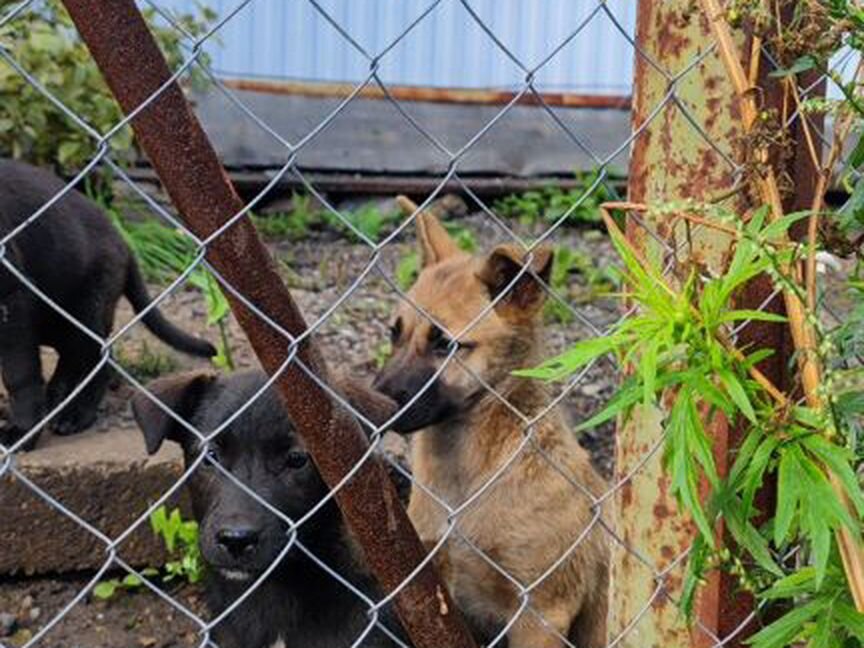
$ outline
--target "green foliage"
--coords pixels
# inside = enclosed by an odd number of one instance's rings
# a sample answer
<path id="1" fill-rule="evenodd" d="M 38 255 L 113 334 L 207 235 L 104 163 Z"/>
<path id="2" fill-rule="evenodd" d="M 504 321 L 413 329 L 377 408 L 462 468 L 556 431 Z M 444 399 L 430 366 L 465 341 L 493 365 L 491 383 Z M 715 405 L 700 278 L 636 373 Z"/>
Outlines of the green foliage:
<path id="1" fill-rule="evenodd" d="M 298 240 L 308 236 L 311 230 L 322 222 L 323 218 L 320 210 L 314 208 L 311 196 L 306 194 L 294 193 L 291 197 L 291 209 L 286 212 L 263 216 L 252 216 L 252 220 L 259 234 L 266 240 Z"/>
<path id="2" fill-rule="evenodd" d="M 402 257 L 398 263 L 395 272 L 395 277 L 397 284 L 403 291 L 407 291 L 413 284 L 419 272 L 419 253 L 415 250 L 411 250 Z"/>
<path id="3" fill-rule="evenodd" d="M 110 219 L 134 254 L 145 281 L 167 285 L 188 269 L 199 256 L 199 252 L 194 242 L 180 230 L 166 226 L 161 221 L 150 218 L 135 220 L 125 218 L 109 195 L 107 188 L 97 189 L 88 184 L 87 191 L 88 197 L 96 203 Z M 207 324 L 218 328 L 220 339 L 217 345 L 217 355 L 211 359 L 215 366 L 230 371 L 235 369 L 228 333 L 228 318 L 230 314 L 230 306 L 217 280 L 206 268 L 199 264 L 188 276 L 189 283 L 200 291 L 204 298 L 207 310 Z"/>
<path id="4" fill-rule="evenodd" d="M 807 596 L 815 589 L 819 590 L 820 596 L 811 599 L 762 629 L 750 639 L 750 643 L 761 648 L 780 648 L 807 641 L 809 646 L 845 648 L 864 644 L 864 617 L 849 603 L 845 580 L 838 556 L 834 555 L 820 587 L 817 581 L 818 574 L 813 567 L 805 567 L 790 575 L 778 580 L 762 594 L 765 600 L 789 600 Z"/>
<path id="5" fill-rule="evenodd" d="M 392 355 L 392 346 L 390 342 L 386 341 L 376 346 L 373 358 L 376 369 L 380 371 L 383 368 L 387 361 Z"/>
<path id="6" fill-rule="evenodd" d="M 85 46 L 78 37 L 71 20 L 59 0 L 43 0 L 0 27 L 0 45 L 13 54 L 15 60 L 47 90 L 98 132 L 104 134 L 122 119 L 122 114 Z M 38 165 L 54 165 L 67 170 L 82 167 L 95 153 L 93 141 L 82 129 L 47 99 L 10 65 L 3 63 L 0 67 L 0 156 L 24 159 Z M 153 25 L 153 33 L 170 65 L 176 68 L 183 59 L 180 33 L 172 27 Z M 176 19 L 193 35 L 203 34 L 216 16 L 209 10 L 203 7 L 197 15 L 187 14 L 177 15 Z M 126 127 L 109 140 L 112 150 L 121 156 L 132 151 L 132 131 Z M 203 76 L 193 70 L 190 78 L 193 83 L 202 83 Z M 145 17 L 152 21 L 155 12 L 146 9 Z"/>
<path id="7" fill-rule="evenodd" d="M 592 300 L 601 294 L 611 292 L 618 283 L 616 273 L 611 268 L 598 268 L 593 259 L 584 253 L 564 245 L 559 245 L 555 247 L 553 264 L 550 277 L 550 286 L 556 294 L 570 302 L 582 303 Z M 567 304 L 553 298 L 547 300 L 544 311 L 546 321 L 570 324 L 575 317 Z M 571 295 L 571 285 L 574 275 L 581 277 L 585 288 L 577 295 Z"/>
<path id="8" fill-rule="evenodd" d="M 170 558 L 159 569 L 151 567 L 142 570 L 140 575 L 150 580 L 158 579 L 164 584 L 181 581 L 192 584 L 199 582 L 203 578 L 205 567 L 199 547 L 199 531 L 197 522 L 193 520 L 185 520 L 177 507 L 169 512 L 163 504 L 153 511 L 150 517 L 151 528 L 154 534 L 162 540 Z M 120 591 L 138 591 L 144 584 L 142 578 L 135 574 L 129 573 L 122 579 L 110 579 L 102 581 L 95 585 L 92 592 L 96 598 L 106 600 L 111 598 Z"/>
<path id="9" fill-rule="evenodd" d="M 599 173 L 576 173 L 577 185 L 570 189 L 564 189 L 556 185 L 551 185 L 540 189 L 507 196 L 493 203 L 492 208 L 495 213 L 507 218 L 516 218 L 524 225 L 555 222 L 565 214 L 569 214 L 566 223 L 573 224 L 583 223 L 596 224 L 601 222 L 599 205 L 614 198 L 604 181 L 598 183 Z"/>
<path id="10" fill-rule="evenodd" d="M 93 588 L 92 593 L 97 599 L 106 600 L 110 599 L 116 595 L 119 591 L 138 591 L 144 584 L 143 579 L 135 574 L 130 573 L 121 579 L 114 578 L 98 582 Z M 159 570 L 148 568 L 141 571 L 142 576 L 149 578 L 155 577 L 159 575 Z"/>
<path id="11" fill-rule="evenodd" d="M 682 605 L 689 615 L 699 584 L 709 569 L 723 569 L 738 576 L 740 586 L 768 601 L 795 600 L 795 607 L 759 632 L 751 641 L 758 648 L 773 648 L 810 640 L 811 645 L 843 646 L 846 639 L 861 638 L 862 619 L 855 611 L 838 563 L 834 533 L 843 527 L 860 536 L 864 507 L 864 495 L 854 469 L 861 460 L 847 444 L 850 426 L 834 411 L 822 416 L 803 406 L 781 411 L 750 371 L 755 363 L 771 354 L 771 350 L 749 350 L 747 355 L 729 352 L 727 328 L 747 320 L 785 321 L 774 314 L 735 309 L 735 294 L 752 278 L 766 272 L 781 286 L 789 289 L 789 281 L 780 272 L 792 259 L 792 248 L 775 242 L 802 214 L 794 214 L 767 226 L 763 208 L 745 224 L 738 222 L 740 237 L 724 274 L 708 277 L 694 268 L 677 291 L 669 287 L 659 267 L 639 258 L 617 231 L 611 234 L 622 263 L 628 299 L 640 307 L 638 314 L 618 324 L 607 336 L 584 340 L 560 355 L 517 375 L 548 381 L 563 380 L 608 353 L 635 370 L 604 409 L 576 429 L 583 430 L 615 417 L 629 418 L 637 408 L 651 408 L 661 413 L 664 429 L 664 466 L 670 477 L 670 489 L 681 509 L 690 515 L 699 533 L 690 555 Z M 746 424 L 746 436 L 726 477 L 719 475 L 708 427 L 718 415 Z M 755 495 L 774 471 L 778 473 L 776 517 L 768 524 L 760 523 L 761 513 L 754 504 Z M 798 557 L 806 568 L 796 571 L 776 559 L 794 546 L 801 546 Z M 735 216 L 715 207 L 690 206 L 680 207 L 694 213 L 710 210 L 713 217 L 735 222 Z M 828 471 L 839 480 L 855 514 L 850 513 L 832 489 Z M 722 519 L 734 544 L 729 546 L 714 533 L 716 521 Z M 864 396 L 860 381 L 855 396 Z"/>
<path id="12" fill-rule="evenodd" d="M 233 372 L 235 366 L 231 350 L 228 332 L 228 318 L 230 314 L 230 306 L 216 278 L 207 270 L 199 267 L 190 275 L 189 280 L 191 284 L 200 290 L 204 297 L 207 309 L 207 322 L 209 326 L 217 326 L 220 334 L 220 339 L 217 345 L 217 355 L 211 360 L 218 368 Z"/>
<path id="13" fill-rule="evenodd" d="M 274 240 L 286 239 L 299 240 L 309 236 L 312 232 L 327 228 L 348 234 L 351 239 L 359 239 L 357 232 L 374 242 L 378 241 L 399 222 L 401 216 L 397 210 L 384 211 L 374 204 L 365 204 L 356 209 L 341 211 L 341 218 L 333 213 L 315 206 L 310 196 L 296 193 L 292 195 L 291 209 L 287 212 L 263 216 L 252 216 L 257 229 L 265 239 Z"/>
<path id="14" fill-rule="evenodd" d="M 146 382 L 176 370 L 179 366 L 171 355 L 153 350 L 147 342 L 143 340 L 138 351 L 130 355 L 121 348 L 117 350 L 117 362 L 139 382 Z"/>
<path id="15" fill-rule="evenodd" d="M 150 516 L 151 527 L 154 533 L 162 539 L 171 558 L 165 563 L 163 579 L 166 583 L 176 579 L 181 579 L 193 584 L 200 581 L 204 573 L 204 565 L 199 546 L 199 531 L 197 522 L 193 520 L 184 520 L 179 510 L 175 508 L 169 513 L 164 505 L 156 509 Z"/>
<path id="16" fill-rule="evenodd" d="M 357 235 L 354 230 L 358 231 L 364 236 L 374 242 L 379 242 L 383 234 L 400 221 L 401 213 L 397 210 L 383 211 L 374 204 L 361 205 L 358 209 L 342 212 L 343 220 L 330 213 L 325 211 L 325 218 L 329 225 L 335 229 L 347 232 L 355 239 Z"/>

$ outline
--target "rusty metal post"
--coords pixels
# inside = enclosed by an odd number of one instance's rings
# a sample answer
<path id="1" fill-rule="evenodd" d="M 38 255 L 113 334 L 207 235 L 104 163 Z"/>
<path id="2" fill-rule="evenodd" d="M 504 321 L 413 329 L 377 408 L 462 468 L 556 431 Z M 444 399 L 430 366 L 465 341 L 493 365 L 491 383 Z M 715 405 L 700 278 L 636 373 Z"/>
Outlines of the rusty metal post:
<path id="1" fill-rule="evenodd" d="M 620 645 L 625 648 L 674 648 L 694 645 L 699 631 L 692 631 L 673 600 L 679 598 L 686 564 L 676 564 L 691 543 L 695 533 L 688 521 L 677 513 L 677 504 L 669 491 L 670 483 L 661 463 L 662 447 L 621 489 L 615 499 L 616 527 L 625 543 L 638 551 L 662 576 L 658 583 L 638 557 L 621 548 L 613 550 L 610 638 L 629 628 Z M 668 101 L 669 80 L 637 52 L 636 58 L 632 118 L 633 130 L 643 127 L 654 109 L 664 102 L 668 103 L 634 142 L 630 163 L 629 199 L 635 202 L 654 204 L 687 198 L 708 199 L 732 187 L 731 167 L 693 127 L 673 101 Z M 685 69 L 711 42 L 711 27 L 699 17 L 689 0 L 640 0 L 637 18 L 637 44 L 641 51 L 673 75 Z M 739 121 L 734 117 L 733 94 L 721 62 L 711 55 L 687 74 L 687 79 L 676 87 L 675 95 L 687 104 L 697 122 L 702 124 L 713 143 L 732 156 L 732 143 L 740 136 Z M 649 449 L 656 447 L 662 437 L 659 413 L 642 411 L 639 416 L 618 431 L 616 466 L 619 476 L 628 474 L 639 466 Z M 720 618 L 729 616 L 731 602 L 720 598 L 712 582 L 700 602 L 699 620 L 713 631 L 718 630 Z M 702 231 L 694 241 L 694 252 L 708 265 L 719 266 L 730 242 L 713 231 Z M 660 255 L 659 247 L 647 237 L 644 229 L 631 223 L 627 233 L 651 256 Z M 720 467 L 728 446 L 728 426 L 718 424 L 713 431 Z M 648 219 L 647 226 L 664 235 L 669 234 L 663 224 Z"/>
<path id="2" fill-rule="evenodd" d="M 211 145 L 177 83 L 170 82 L 131 122 L 137 138 L 189 229 L 201 238 L 207 237 L 243 208 Z M 171 79 L 169 68 L 133 0 L 63 0 L 66 7 L 119 104 L 128 115 L 138 108 Z M 335 497 L 375 576 L 387 593 L 399 588 L 421 562 L 426 554 L 381 464 L 373 458 L 362 466 Z M 333 487 L 361 460 L 369 446 L 357 422 L 293 362 L 276 383 L 288 410 L 327 484 Z M 238 292 L 285 330 L 298 337 L 307 328 L 303 318 L 249 219 L 242 219 L 216 238 L 208 248 L 207 259 Z M 472 648 L 475 644 L 431 563 L 405 585 L 394 599 L 396 610 L 414 645 L 420 648 Z M 289 342 L 241 302 L 229 295 L 230 304 L 266 372 L 273 374 L 289 356 Z M 310 341 L 300 347 L 298 357 L 324 381 L 328 376 L 322 356 Z"/>
<path id="3" fill-rule="evenodd" d="M 610 619 L 610 637 L 632 626 L 620 645 L 634 648 L 714 645 L 712 636 L 726 641 L 723 645 L 738 648 L 757 627 L 750 621 L 755 600 L 740 590 L 732 576 L 714 572 L 702 589 L 696 611 L 699 627 L 688 628 L 673 600 L 679 595 L 685 565 L 675 565 L 694 537 L 694 528 L 679 515 L 658 455 L 638 470 L 635 478 L 621 489 L 616 499 L 616 523 L 625 542 L 636 548 L 663 575 L 659 583 L 646 579 L 645 566 L 632 554 L 619 550 L 613 556 L 612 577 L 615 604 Z M 741 122 L 734 91 L 720 59 L 714 54 L 705 57 L 675 85 L 675 96 L 705 132 L 705 137 L 690 124 L 681 107 L 672 102 L 650 122 L 634 144 L 630 165 L 629 197 L 633 202 L 653 204 L 689 198 L 705 201 L 723 194 L 733 186 L 732 167 L 724 158 L 740 161 Z M 684 70 L 714 42 L 710 24 L 690 0 L 639 0 L 636 41 L 640 50 L 673 76 Z M 791 344 L 785 324 L 753 322 L 740 333 L 739 343 L 750 348 L 773 348 L 776 353 L 759 367 L 778 387 L 787 387 Z M 617 470 L 622 476 L 634 470 L 660 438 L 659 419 L 651 412 L 618 431 Z M 633 103 L 633 128 L 643 126 L 652 110 L 667 99 L 670 88 L 668 79 L 637 53 Z M 724 235 L 704 229 L 694 233 L 693 252 L 699 262 L 719 269 L 731 242 Z M 745 431 L 719 420 L 712 428 L 718 470 L 724 474 Z M 803 145 L 791 161 L 788 172 L 796 181 L 796 195 L 789 200 L 801 209 L 809 206 L 813 190 L 813 168 L 804 160 Z M 759 308 L 774 290 L 768 277 L 761 277 L 750 283 L 741 299 L 741 308 Z M 758 80 L 764 88 L 765 108 L 781 103 L 776 81 L 768 79 L 764 64 Z M 658 247 L 646 236 L 643 228 L 630 225 L 628 232 L 651 254 L 659 254 Z M 758 494 L 761 511 L 773 509 L 773 488 Z M 740 213 L 748 207 L 742 194 L 728 204 Z M 750 40 L 740 33 L 740 52 L 750 52 Z M 784 310 L 781 298 L 766 307 L 775 312 Z M 647 222 L 661 234 L 669 234 L 662 223 Z M 652 600 L 650 614 L 641 614 L 647 600 Z"/>

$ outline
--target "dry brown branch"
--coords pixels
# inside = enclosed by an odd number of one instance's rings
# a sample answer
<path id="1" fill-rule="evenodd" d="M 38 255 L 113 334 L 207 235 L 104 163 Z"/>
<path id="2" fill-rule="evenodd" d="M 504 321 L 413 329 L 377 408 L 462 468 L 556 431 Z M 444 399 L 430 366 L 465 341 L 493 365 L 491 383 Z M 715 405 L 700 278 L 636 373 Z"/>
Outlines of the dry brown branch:
<path id="1" fill-rule="evenodd" d="M 817 154 L 810 126 L 805 114 L 795 78 L 790 76 L 786 81 L 785 92 L 791 93 L 800 116 L 800 120 L 813 167 L 819 172 L 808 221 L 807 245 L 808 249 L 805 278 L 806 282 L 807 308 L 812 313 L 816 308 L 816 251 L 818 240 L 819 220 L 824 204 L 825 197 L 835 167 L 841 156 L 844 144 L 854 122 L 854 113 L 847 114 L 834 130 L 831 148 L 824 164 L 819 154 Z M 856 72 L 856 77 L 860 74 L 863 63 L 859 62 Z"/>

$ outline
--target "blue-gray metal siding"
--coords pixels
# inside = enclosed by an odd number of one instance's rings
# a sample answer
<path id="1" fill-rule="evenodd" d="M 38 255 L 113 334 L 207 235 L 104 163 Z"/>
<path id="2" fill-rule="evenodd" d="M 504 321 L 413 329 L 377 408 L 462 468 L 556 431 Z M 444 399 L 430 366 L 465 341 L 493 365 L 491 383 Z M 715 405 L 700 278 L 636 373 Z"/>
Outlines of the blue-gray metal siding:
<path id="1" fill-rule="evenodd" d="M 525 75 L 459 0 L 345 0 L 318 0 L 319 6 L 373 58 L 385 49 L 432 4 L 433 10 L 380 60 L 380 76 L 385 83 L 429 87 L 515 89 L 522 85 Z M 632 35 L 635 26 L 636 0 L 607 0 L 605 11 L 600 0 L 470 0 L 469 5 L 495 36 L 528 70 L 540 64 L 553 50 L 581 29 L 552 60 L 541 67 L 535 77 L 541 91 L 592 94 L 627 95 L 630 91 L 634 53 L 624 34 Z M 359 82 L 369 74 L 369 60 L 338 32 L 309 0 L 254 0 L 238 12 L 219 32 L 219 43 L 208 46 L 216 70 L 224 76 L 242 78 L 267 78 L 335 82 Z M 240 0 L 210 0 L 205 3 L 223 17 L 240 5 Z M 161 7 L 187 11 L 196 6 L 196 0 L 157 0 Z"/>

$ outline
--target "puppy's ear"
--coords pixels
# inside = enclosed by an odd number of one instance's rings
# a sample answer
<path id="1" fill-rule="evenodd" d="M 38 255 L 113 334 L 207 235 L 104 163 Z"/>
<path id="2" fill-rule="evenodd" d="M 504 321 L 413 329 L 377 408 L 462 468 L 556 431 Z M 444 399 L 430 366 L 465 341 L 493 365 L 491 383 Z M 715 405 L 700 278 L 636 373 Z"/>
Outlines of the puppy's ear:
<path id="1" fill-rule="evenodd" d="M 367 419 L 377 426 L 381 425 L 391 418 L 397 412 L 397 404 L 387 396 L 368 385 L 356 379 L 345 376 L 339 376 L 336 382 L 339 391 L 349 404 L 359 412 Z"/>
<path id="2" fill-rule="evenodd" d="M 189 421 L 201 402 L 203 396 L 217 378 L 214 374 L 207 372 L 197 372 L 169 376 L 148 383 L 147 388 L 159 401 L 170 409 L 176 416 Z M 143 434 L 147 452 L 151 455 L 158 451 L 165 439 L 181 443 L 190 435 L 188 430 L 156 403 L 143 393 L 137 393 L 132 400 L 132 408 L 135 419 Z"/>
<path id="3" fill-rule="evenodd" d="M 460 253 L 458 246 L 435 215 L 427 210 L 417 214 L 416 221 L 418 245 L 421 257 L 421 266 L 425 267 L 436 264 L 450 257 Z M 414 202 L 404 196 L 398 196 L 396 201 L 405 213 L 410 214 L 414 213 L 418 207 Z"/>
<path id="4" fill-rule="evenodd" d="M 508 290 L 496 305 L 496 309 L 503 315 L 532 316 L 537 312 L 545 300 L 545 290 L 537 278 L 548 285 L 554 256 L 553 250 L 549 246 L 541 245 L 530 253 L 525 252 L 520 246 L 512 244 L 504 244 L 495 248 L 486 258 L 477 274 L 478 278 L 487 286 L 491 299 L 498 297 L 503 291 Z M 530 266 L 519 276 L 525 262 L 530 262 Z M 518 275 L 515 285 L 510 285 Z"/>

